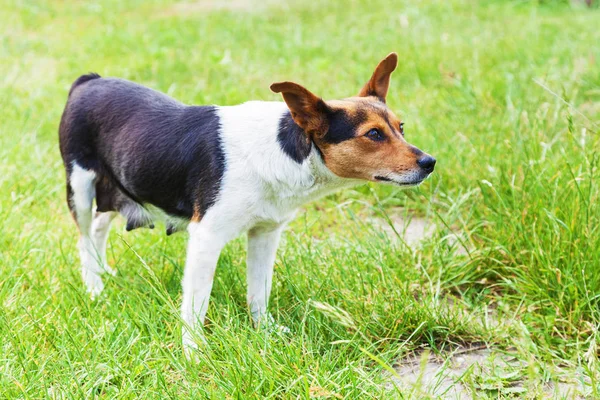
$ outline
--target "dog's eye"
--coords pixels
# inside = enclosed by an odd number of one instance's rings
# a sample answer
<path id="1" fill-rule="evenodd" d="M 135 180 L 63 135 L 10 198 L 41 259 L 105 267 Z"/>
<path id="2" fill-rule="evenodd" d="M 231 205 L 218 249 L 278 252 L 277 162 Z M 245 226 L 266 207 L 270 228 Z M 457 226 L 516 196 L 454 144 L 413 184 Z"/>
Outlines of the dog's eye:
<path id="1" fill-rule="evenodd" d="M 404 135 L 404 123 L 402 123 L 404 122 L 400 123 L 399 128 L 400 132 L 402 135 L 403 137 Z"/>
<path id="2" fill-rule="evenodd" d="M 370 139 L 374 140 L 375 141 L 383 141 L 385 138 L 383 134 L 377 129 L 372 129 L 368 131 L 365 136 L 366 136 Z"/>

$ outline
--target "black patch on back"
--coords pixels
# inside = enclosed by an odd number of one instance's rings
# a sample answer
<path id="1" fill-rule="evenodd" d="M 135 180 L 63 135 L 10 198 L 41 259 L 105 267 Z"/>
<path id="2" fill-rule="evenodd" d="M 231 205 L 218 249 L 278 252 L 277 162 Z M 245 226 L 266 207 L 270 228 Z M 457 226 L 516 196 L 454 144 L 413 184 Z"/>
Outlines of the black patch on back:
<path id="1" fill-rule="evenodd" d="M 277 139 L 282 150 L 291 158 L 295 161 L 300 164 L 309 156 L 312 146 L 311 142 L 302 128 L 295 123 L 289 110 L 280 118 Z"/>
<path id="2" fill-rule="evenodd" d="M 111 166 L 122 186 L 139 202 L 155 205 L 171 215 L 187 218 L 192 218 L 195 204 L 202 216 L 216 199 L 225 167 L 225 160 L 221 145 L 220 126 L 215 106 L 193 107 L 187 106 L 176 109 L 166 109 L 163 113 L 155 109 L 141 110 L 136 113 L 138 117 L 124 124 L 122 133 L 113 140 L 101 143 L 98 150 L 103 162 Z M 117 172 L 120 165 L 124 166 L 121 173 Z"/>
<path id="3" fill-rule="evenodd" d="M 171 215 L 190 219 L 197 210 L 202 216 L 214 203 L 219 192 L 225 168 L 225 157 L 221 146 L 220 123 L 215 106 L 186 106 L 161 93 L 125 80 L 90 77 L 87 84 L 70 95 L 61 123 L 60 132 L 60 144 L 64 162 L 68 171 L 72 162 L 95 171 L 101 181 L 98 192 L 103 210 L 119 209 L 132 200 L 140 204 L 151 204 Z"/>

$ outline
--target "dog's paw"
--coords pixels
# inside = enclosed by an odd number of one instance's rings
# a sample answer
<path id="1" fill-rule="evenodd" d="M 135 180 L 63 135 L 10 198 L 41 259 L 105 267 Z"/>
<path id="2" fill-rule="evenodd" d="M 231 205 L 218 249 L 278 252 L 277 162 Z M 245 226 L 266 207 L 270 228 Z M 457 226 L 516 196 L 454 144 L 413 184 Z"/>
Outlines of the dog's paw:
<path id="1" fill-rule="evenodd" d="M 198 354 L 199 344 L 203 345 L 207 345 L 206 339 L 203 334 L 199 333 L 192 333 L 187 329 L 183 326 L 182 333 L 182 343 L 184 356 L 191 362 L 198 362 L 199 360 Z"/>
<path id="2" fill-rule="evenodd" d="M 99 274 L 85 270 L 84 270 L 82 274 L 84 282 L 86 286 L 87 291 L 93 300 L 99 296 L 102 292 L 104 288 L 103 282 Z"/>
<path id="3" fill-rule="evenodd" d="M 291 332 L 289 328 L 285 326 L 277 324 L 271 314 L 265 314 L 259 318 L 258 322 L 255 321 L 255 326 L 262 330 L 266 330 L 267 332 L 272 333 L 288 334 Z"/>
<path id="4" fill-rule="evenodd" d="M 117 271 L 109 266 L 108 264 L 105 264 L 103 268 L 103 271 L 108 274 L 112 276 L 116 276 Z"/>
<path id="5" fill-rule="evenodd" d="M 192 342 L 193 343 L 188 343 L 184 342 L 183 345 L 183 353 L 186 359 L 191 362 L 198 363 L 199 359 L 198 354 L 198 347 L 196 343 Z"/>

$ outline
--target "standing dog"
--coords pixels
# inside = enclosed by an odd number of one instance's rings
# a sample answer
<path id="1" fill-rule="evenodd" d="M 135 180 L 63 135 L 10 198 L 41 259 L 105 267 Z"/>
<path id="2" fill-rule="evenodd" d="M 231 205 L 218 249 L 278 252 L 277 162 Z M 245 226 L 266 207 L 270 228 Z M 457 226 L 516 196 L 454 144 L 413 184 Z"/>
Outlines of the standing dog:
<path id="1" fill-rule="evenodd" d="M 111 222 L 118 212 L 127 217 L 127 230 L 153 225 L 155 218 L 162 218 L 169 234 L 187 227 L 189 238 L 183 281 L 182 317 L 187 325 L 182 331 L 185 350 L 195 347 L 191 330 L 200 328 L 205 318 L 219 254 L 227 242 L 244 232 L 248 233 L 247 273 L 248 289 L 247 299 L 255 324 L 268 321 L 267 305 L 272 284 L 273 266 L 281 232 L 301 205 L 339 189 L 365 181 L 381 181 L 407 187 L 420 184 L 434 169 L 435 159 L 405 141 L 402 123 L 386 105 L 390 76 L 397 65 L 397 55 L 392 53 L 379 63 L 370 79 L 357 96 L 342 100 L 324 101 L 299 84 L 288 82 L 272 83 L 271 90 L 282 95 L 285 102 L 254 101 L 234 106 L 187 106 L 163 94 L 129 81 L 90 74 L 81 76 L 72 85 L 60 125 L 60 148 L 66 170 L 68 205 L 80 231 L 79 246 L 83 279 L 91 296 L 103 291 L 102 272 L 114 273 L 106 264 L 106 243 Z"/>

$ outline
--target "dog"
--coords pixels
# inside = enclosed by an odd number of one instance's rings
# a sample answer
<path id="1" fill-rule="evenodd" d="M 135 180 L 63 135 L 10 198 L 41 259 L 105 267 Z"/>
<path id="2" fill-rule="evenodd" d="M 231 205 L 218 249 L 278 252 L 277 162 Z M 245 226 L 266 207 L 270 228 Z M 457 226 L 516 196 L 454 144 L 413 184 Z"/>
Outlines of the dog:
<path id="1" fill-rule="evenodd" d="M 385 104 L 391 77 L 398 63 L 397 53 L 391 53 L 378 64 L 370 79 L 355 97 L 326 101 L 299 84 L 287 81 L 272 84 L 269 89 L 282 95 L 284 102 L 253 101 L 233 106 L 188 106 L 154 90 L 126 80 L 102 77 L 93 73 L 81 76 L 72 85 L 59 127 L 60 149 L 66 171 L 68 207 L 79 229 L 79 250 L 83 281 L 92 297 L 97 296 L 104 288 L 101 273 L 115 273 L 107 264 L 106 247 L 111 221 L 120 212 L 127 220 L 126 230 L 154 226 L 154 221 L 163 220 L 167 235 L 186 228 L 189 234 L 182 286 L 183 345 L 186 352 L 198 347 L 193 334 L 202 331 L 219 254 L 227 242 L 247 231 L 247 300 L 253 321 L 258 326 L 273 323 L 267 309 L 277 248 L 282 231 L 302 205 L 337 190 L 367 181 L 381 182 L 406 187 L 418 185 L 433 172 L 437 160 L 407 142 L 404 137 L 404 124 Z"/>

